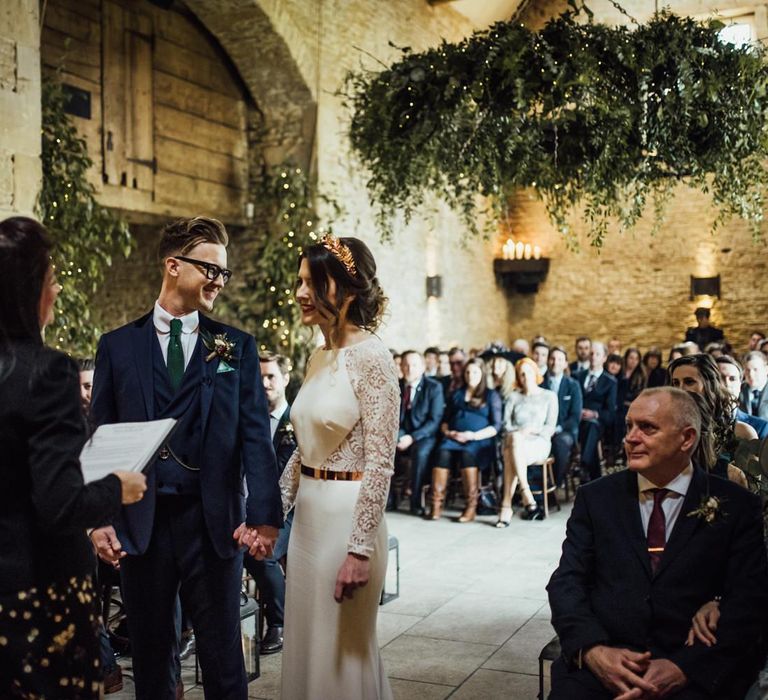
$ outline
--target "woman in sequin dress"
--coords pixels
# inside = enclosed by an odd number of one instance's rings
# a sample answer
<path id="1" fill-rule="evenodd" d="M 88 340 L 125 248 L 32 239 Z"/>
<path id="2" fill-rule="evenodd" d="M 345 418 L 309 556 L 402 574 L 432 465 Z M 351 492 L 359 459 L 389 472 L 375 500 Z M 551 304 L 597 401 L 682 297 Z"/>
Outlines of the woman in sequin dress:
<path id="1" fill-rule="evenodd" d="M 84 486 L 78 455 L 87 437 L 81 412 L 77 366 L 68 356 L 44 347 L 40 331 L 52 321 L 54 301 L 60 290 L 49 257 L 51 246 L 44 227 L 29 218 L 15 217 L 0 222 L 0 484 L 0 697 L 59 700 L 99 698 L 101 686 L 96 629 L 97 602 L 90 578 L 96 562 L 85 529 L 102 525 L 118 512 L 121 504 L 139 501 L 146 487 L 143 475 L 120 471 Z"/>
<path id="2" fill-rule="evenodd" d="M 285 635 L 282 665 L 282 700 L 332 699 L 337 700 L 388 700 L 393 696 L 380 657 L 376 634 L 377 609 L 387 564 L 387 533 L 383 515 L 393 467 L 399 420 L 399 388 L 389 350 L 372 332 L 378 325 L 386 301 L 375 275 L 375 263 L 369 249 L 358 239 L 329 237 L 305 250 L 300 263 L 297 298 L 305 325 L 319 325 L 327 341 L 309 359 L 305 380 L 293 404 L 291 416 L 298 445 L 281 478 L 285 512 L 295 504 L 295 513 L 288 553 Z"/>

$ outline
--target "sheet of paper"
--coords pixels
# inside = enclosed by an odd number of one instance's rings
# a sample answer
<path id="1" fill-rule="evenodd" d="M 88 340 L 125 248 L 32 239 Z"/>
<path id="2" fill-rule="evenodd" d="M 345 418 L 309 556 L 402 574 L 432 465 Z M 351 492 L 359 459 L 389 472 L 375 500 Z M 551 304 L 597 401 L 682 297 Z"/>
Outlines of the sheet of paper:
<path id="1" fill-rule="evenodd" d="M 140 471 L 144 469 L 172 431 L 177 421 L 171 418 L 154 421 L 100 425 L 81 452 L 80 459 L 84 477 L 86 483 L 97 480 L 115 471 Z"/>

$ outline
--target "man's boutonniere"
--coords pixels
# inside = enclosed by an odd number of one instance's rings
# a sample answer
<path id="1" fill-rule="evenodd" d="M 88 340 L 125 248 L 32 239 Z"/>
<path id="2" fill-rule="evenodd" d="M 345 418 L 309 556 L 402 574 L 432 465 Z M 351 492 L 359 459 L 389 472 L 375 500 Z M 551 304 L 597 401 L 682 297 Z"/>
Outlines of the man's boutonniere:
<path id="1" fill-rule="evenodd" d="M 280 429 L 280 443 L 283 444 L 290 442 L 295 442 L 295 435 L 293 426 L 291 422 L 287 421 Z"/>
<path id="2" fill-rule="evenodd" d="M 707 523 L 713 523 L 725 517 L 725 515 L 721 510 L 722 500 L 715 496 L 705 495 L 702 499 L 698 508 L 691 511 L 686 515 L 689 517 L 698 517 L 702 519 Z"/>
<path id="3" fill-rule="evenodd" d="M 205 347 L 210 351 L 204 361 L 209 362 L 218 357 L 220 358 L 220 364 L 229 369 L 232 369 L 228 363 L 232 361 L 236 342 L 229 339 L 225 333 L 213 335 L 206 331 L 201 333 Z"/>

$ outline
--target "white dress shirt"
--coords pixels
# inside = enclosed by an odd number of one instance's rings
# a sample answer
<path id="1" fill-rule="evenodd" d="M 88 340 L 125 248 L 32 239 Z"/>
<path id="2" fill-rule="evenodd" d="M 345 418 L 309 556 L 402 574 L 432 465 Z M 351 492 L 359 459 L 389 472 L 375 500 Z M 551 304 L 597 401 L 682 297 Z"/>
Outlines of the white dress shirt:
<path id="1" fill-rule="evenodd" d="M 549 389 L 556 394 L 560 393 L 559 392 L 559 388 L 561 384 L 563 376 L 562 374 L 555 376 L 550 373 L 548 377 L 549 381 Z"/>
<path id="2" fill-rule="evenodd" d="M 665 518 L 666 541 L 668 542 L 673 528 L 682 508 L 683 502 L 692 480 L 693 466 L 689 464 L 679 475 L 663 487 L 669 491 L 661 503 Z M 639 505 L 644 533 L 646 537 L 654 503 L 653 493 L 644 493 L 649 489 L 661 488 L 639 473 L 637 477 L 638 481 Z"/>
<path id="3" fill-rule="evenodd" d="M 199 332 L 199 315 L 197 310 L 178 319 L 182 322 L 182 331 L 180 339 L 184 357 L 184 367 L 186 368 L 193 353 Z M 175 317 L 168 312 L 156 300 L 153 313 L 153 323 L 156 330 L 164 361 L 167 365 L 167 357 L 170 338 L 170 323 Z"/>
<path id="4" fill-rule="evenodd" d="M 270 422 L 271 436 L 274 440 L 274 437 L 281 419 L 288 407 L 288 403 L 284 399 L 274 410 L 270 411 Z"/>

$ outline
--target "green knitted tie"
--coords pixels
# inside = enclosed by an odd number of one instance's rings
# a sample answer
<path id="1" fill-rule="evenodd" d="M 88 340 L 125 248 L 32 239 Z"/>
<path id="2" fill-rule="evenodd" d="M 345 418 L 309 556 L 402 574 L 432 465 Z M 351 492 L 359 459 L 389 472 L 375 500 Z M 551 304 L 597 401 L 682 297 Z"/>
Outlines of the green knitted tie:
<path id="1" fill-rule="evenodd" d="M 178 319 L 172 319 L 170 323 L 170 339 L 168 348 L 167 365 L 171 383 L 175 392 L 181 384 L 185 370 L 183 350 L 181 343 L 181 336 L 182 322 Z"/>

